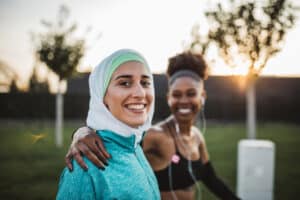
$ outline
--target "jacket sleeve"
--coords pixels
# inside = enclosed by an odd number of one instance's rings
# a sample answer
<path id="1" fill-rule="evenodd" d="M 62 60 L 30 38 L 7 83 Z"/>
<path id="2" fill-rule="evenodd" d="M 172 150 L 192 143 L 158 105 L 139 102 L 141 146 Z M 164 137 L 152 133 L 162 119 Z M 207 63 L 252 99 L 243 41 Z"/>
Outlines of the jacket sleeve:
<path id="1" fill-rule="evenodd" d="M 232 192 L 228 186 L 226 186 L 224 182 L 218 177 L 217 176 L 211 162 L 207 162 L 209 163 L 204 164 L 202 174 L 202 181 L 208 189 L 218 197 L 221 199 L 226 200 L 238 200 L 241 198 L 239 198 Z"/>
<path id="2" fill-rule="evenodd" d="M 72 172 L 70 172 L 66 167 L 64 170 L 61 175 L 57 194 L 56 199 L 59 200 L 79 200 L 83 199 L 88 200 L 95 200 L 96 196 L 94 184 L 92 178 L 88 172 L 83 170 L 79 167 L 74 168 Z"/>

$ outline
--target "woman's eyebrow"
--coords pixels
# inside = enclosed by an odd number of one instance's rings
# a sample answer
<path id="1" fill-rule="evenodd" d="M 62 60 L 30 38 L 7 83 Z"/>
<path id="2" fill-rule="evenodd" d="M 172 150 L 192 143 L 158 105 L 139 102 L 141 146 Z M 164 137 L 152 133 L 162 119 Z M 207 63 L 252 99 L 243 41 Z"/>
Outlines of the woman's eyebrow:
<path id="1" fill-rule="evenodd" d="M 124 78 L 132 78 L 132 75 L 128 75 L 124 74 L 122 75 L 118 75 L 120 76 L 115 77 L 115 81 L 116 80 Z"/>
<path id="2" fill-rule="evenodd" d="M 148 75 L 142 75 L 142 78 L 149 79 L 150 79 L 150 76 Z"/>
<path id="3" fill-rule="evenodd" d="M 116 80 L 124 78 L 132 78 L 133 76 L 134 75 L 124 74 L 122 75 L 120 75 L 114 78 L 114 80 Z M 151 76 L 147 75 L 144 74 L 140 76 L 144 79 L 150 79 L 150 77 Z"/>

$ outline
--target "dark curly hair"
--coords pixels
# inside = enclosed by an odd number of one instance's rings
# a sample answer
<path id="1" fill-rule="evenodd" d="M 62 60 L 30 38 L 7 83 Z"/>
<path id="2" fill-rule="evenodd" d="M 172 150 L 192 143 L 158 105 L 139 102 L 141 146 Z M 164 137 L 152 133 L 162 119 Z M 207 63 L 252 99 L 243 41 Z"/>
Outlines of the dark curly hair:
<path id="1" fill-rule="evenodd" d="M 203 80 L 207 79 L 207 75 L 208 67 L 202 55 L 189 52 L 185 52 L 178 54 L 175 56 L 169 58 L 169 61 L 167 69 L 167 75 L 169 79 L 175 72 L 182 70 L 190 70 L 200 76 L 200 78 L 205 79 Z"/>

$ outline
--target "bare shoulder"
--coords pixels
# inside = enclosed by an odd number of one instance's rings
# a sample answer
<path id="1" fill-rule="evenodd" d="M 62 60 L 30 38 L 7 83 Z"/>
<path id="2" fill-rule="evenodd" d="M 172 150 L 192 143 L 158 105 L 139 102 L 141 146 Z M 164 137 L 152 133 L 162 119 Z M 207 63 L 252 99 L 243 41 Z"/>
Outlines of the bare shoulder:
<path id="1" fill-rule="evenodd" d="M 194 134 L 195 132 L 196 138 L 200 140 L 200 143 L 205 143 L 205 139 L 201 131 L 195 126 L 194 127 L 193 125 L 192 130 Z"/>
<path id="2" fill-rule="evenodd" d="M 147 131 L 150 132 L 163 133 L 164 131 L 161 125 L 159 124 L 155 124 L 157 125 L 154 125 Z"/>
<path id="3" fill-rule="evenodd" d="M 160 143 L 169 138 L 169 135 L 168 135 L 160 124 L 152 126 L 149 130 L 148 130 L 146 135 L 145 136 L 144 140 L 152 140 L 157 142 Z"/>
<path id="4" fill-rule="evenodd" d="M 175 146 L 173 138 L 172 138 L 168 132 L 164 130 L 162 126 L 154 126 L 148 130 L 143 140 L 143 149 L 148 160 L 154 170 L 159 170 L 165 168 L 168 164 L 171 158 L 175 151 Z"/>
<path id="5" fill-rule="evenodd" d="M 163 124 L 161 123 L 150 128 L 144 138 L 143 142 L 144 146 L 144 150 L 149 148 L 154 149 L 161 152 L 161 154 L 169 154 L 167 153 L 171 150 L 173 152 L 172 148 L 174 145 L 173 137 L 163 128 Z"/>

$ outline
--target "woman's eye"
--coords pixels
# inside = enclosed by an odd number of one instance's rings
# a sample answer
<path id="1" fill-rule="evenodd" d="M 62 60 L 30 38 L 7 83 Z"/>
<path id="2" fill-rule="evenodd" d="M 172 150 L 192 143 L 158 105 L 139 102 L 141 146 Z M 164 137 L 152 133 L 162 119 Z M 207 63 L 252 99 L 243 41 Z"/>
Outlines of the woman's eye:
<path id="1" fill-rule="evenodd" d="M 151 86 L 151 82 L 149 81 L 141 81 L 141 85 L 144 87 L 146 87 L 146 88 Z"/>
<path id="2" fill-rule="evenodd" d="M 186 94 L 188 95 L 186 96 L 191 97 L 195 97 L 196 96 L 196 92 L 190 92 Z"/>
<path id="3" fill-rule="evenodd" d="M 180 98 L 181 96 L 182 95 L 178 93 L 174 93 L 171 95 L 175 98 Z"/>
<path id="4" fill-rule="evenodd" d="M 122 81 L 118 84 L 125 87 L 129 87 L 131 84 L 131 82 L 129 81 Z"/>

